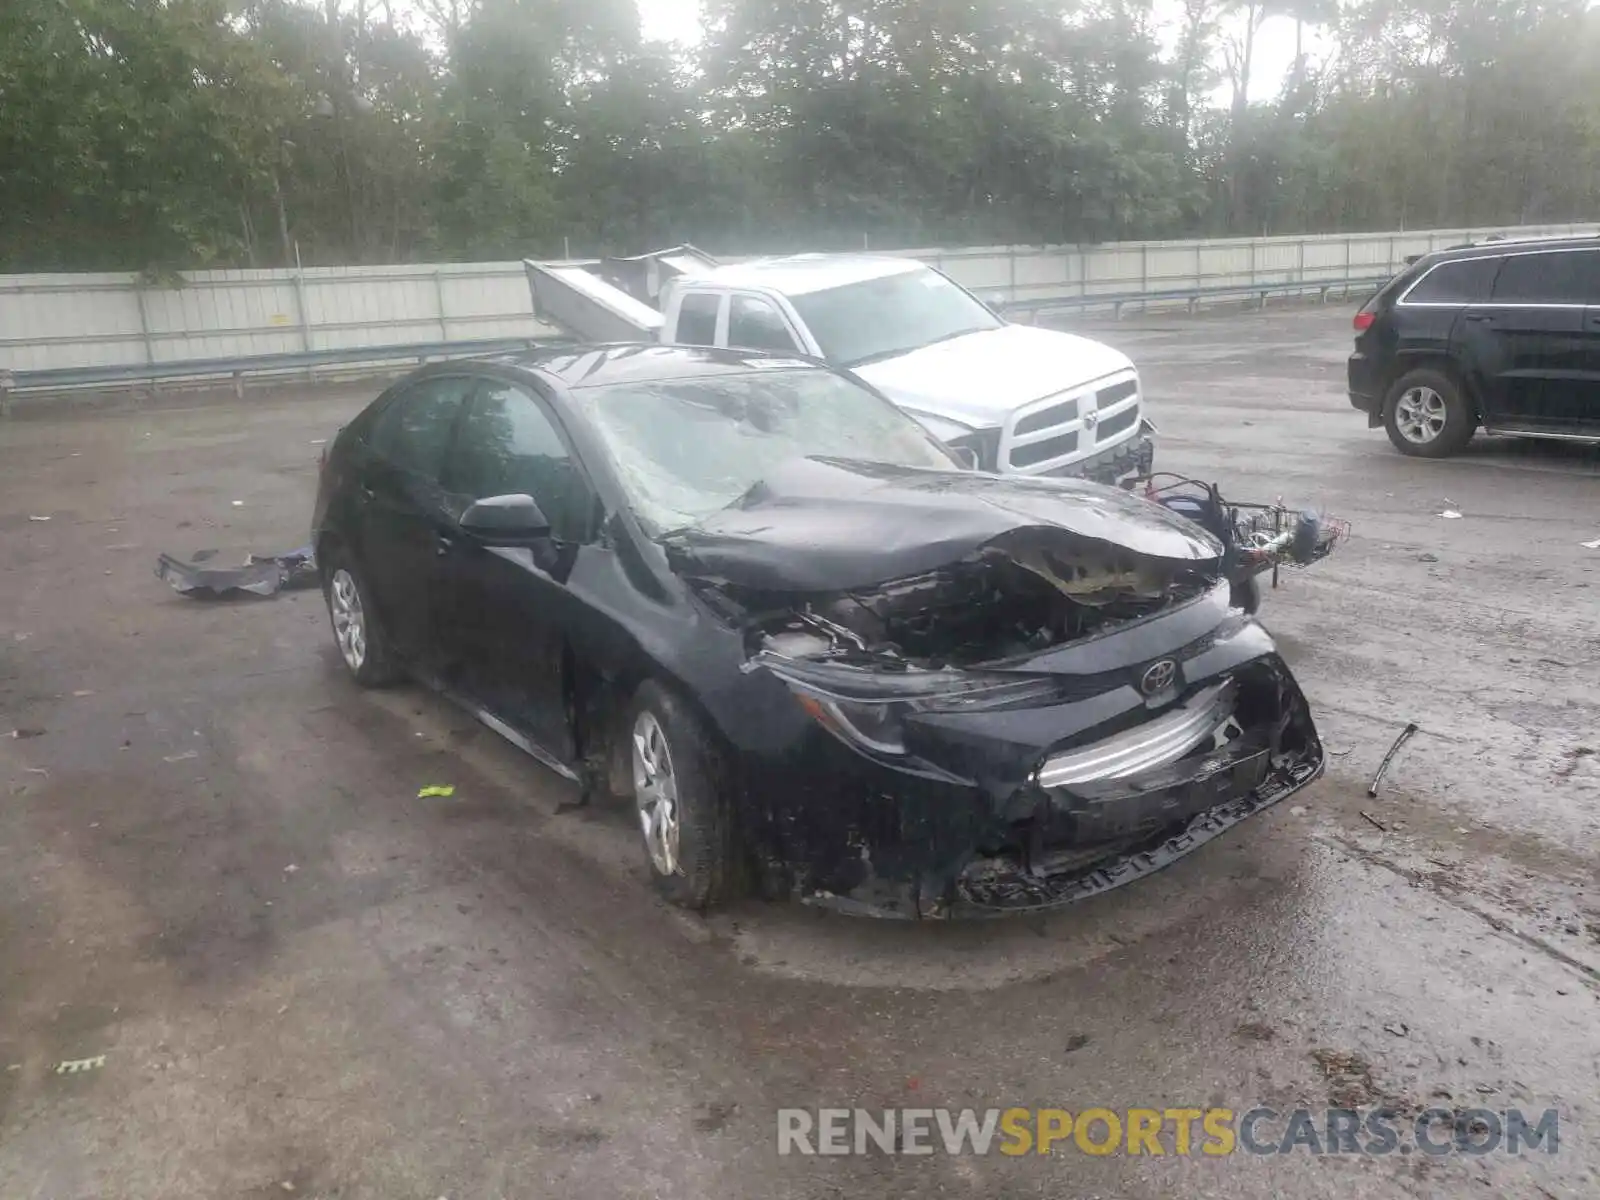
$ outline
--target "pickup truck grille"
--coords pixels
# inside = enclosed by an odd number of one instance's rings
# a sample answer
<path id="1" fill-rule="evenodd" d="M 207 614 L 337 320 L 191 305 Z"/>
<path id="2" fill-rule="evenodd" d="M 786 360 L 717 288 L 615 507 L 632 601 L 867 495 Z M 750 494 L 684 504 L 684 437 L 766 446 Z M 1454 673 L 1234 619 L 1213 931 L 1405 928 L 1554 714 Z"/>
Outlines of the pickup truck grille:
<path id="1" fill-rule="evenodd" d="M 1002 433 L 999 457 L 999 469 L 1030 474 L 1054 474 L 1126 438 L 1140 420 L 1139 381 L 1130 370 L 1076 389 L 1043 398 L 1011 414 Z"/>

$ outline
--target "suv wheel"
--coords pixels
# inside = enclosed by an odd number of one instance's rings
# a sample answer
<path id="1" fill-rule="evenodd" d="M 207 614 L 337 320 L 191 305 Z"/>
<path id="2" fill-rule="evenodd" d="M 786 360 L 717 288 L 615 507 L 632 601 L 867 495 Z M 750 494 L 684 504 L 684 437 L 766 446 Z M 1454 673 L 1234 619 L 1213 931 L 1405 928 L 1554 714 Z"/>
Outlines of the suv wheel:
<path id="1" fill-rule="evenodd" d="M 658 891 L 674 905 L 700 911 L 729 897 L 734 872 L 731 824 L 725 799 L 718 790 L 717 752 L 696 714 L 674 694 L 652 680 L 644 682 L 636 693 L 627 721 L 632 786 L 647 862 Z"/>
<path id="2" fill-rule="evenodd" d="M 1446 457 L 1460 451 L 1472 437 L 1477 423 L 1474 411 L 1458 384 L 1447 374 L 1432 368 L 1420 368 L 1406 373 L 1390 389 L 1384 407 L 1385 428 L 1391 441 L 1402 454 L 1434 458 Z"/>

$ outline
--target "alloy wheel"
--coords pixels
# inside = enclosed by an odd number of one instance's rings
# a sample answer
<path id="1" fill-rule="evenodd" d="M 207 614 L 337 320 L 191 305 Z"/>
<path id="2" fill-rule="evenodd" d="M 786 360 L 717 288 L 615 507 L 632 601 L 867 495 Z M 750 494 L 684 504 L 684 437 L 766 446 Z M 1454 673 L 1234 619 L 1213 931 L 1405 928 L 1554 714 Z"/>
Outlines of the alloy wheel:
<path id="1" fill-rule="evenodd" d="M 365 614 L 360 592 L 355 580 L 348 570 L 340 568 L 334 572 L 330 585 L 329 606 L 336 639 L 347 666 L 353 672 L 359 672 L 366 659 L 368 646 Z"/>
<path id="2" fill-rule="evenodd" d="M 1444 431 L 1448 418 L 1448 411 L 1444 398 L 1433 388 L 1418 385 L 1405 391 L 1396 403 L 1395 426 L 1406 441 L 1419 445 L 1431 443 Z"/>
<path id="3" fill-rule="evenodd" d="M 632 732 L 632 760 L 635 794 L 641 828 L 649 855 L 656 870 L 664 876 L 670 876 L 679 870 L 679 818 L 677 782 L 665 733 L 653 712 L 646 710 L 639 713 Z"/>

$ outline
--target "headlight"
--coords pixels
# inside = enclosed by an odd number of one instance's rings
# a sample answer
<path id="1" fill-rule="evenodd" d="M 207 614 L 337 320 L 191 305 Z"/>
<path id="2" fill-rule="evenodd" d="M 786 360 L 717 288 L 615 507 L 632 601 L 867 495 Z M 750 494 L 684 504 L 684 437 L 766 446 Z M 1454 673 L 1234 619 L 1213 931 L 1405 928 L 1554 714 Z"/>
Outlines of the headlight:
<path id="1" fill-rule="evenodd" d="M 997 469 L 1000 432 L 997 428 L 976 431 L 946 440 L 946 445 L 953 448 L 970 450 L 976 457 L 978 469 L 986 471 L 993 471 Z"/>
<path id="2" fill-rule="evenodd" d="M 767 668 L 785 682 L 807 713 L 846 743 L 880 755 L 905 755 L 903 720 L 909 713 L 946 713 L 1000 708 L 1054 699 L 1060 695 L 1060 685 L 1054 677 L 1021 676 L 951 670 L 933 671 L 884 671 L 833 663 L 821 663 L 789 658 L 763 651 L 752 658 L 744 669 Z"/>
<path id="3" fill-rule="evenodd" d="M 821 722 L 832 731 L 869 749 L 888 755 L 903 755 L 905 750 L 901 717 L 902 706 L 898 704 L 859 704 L 842 701 L 816 701 L 816 708 L 821 710 Z M 818 712 L 802 700 L 802 705 L 816 717 Z"/>

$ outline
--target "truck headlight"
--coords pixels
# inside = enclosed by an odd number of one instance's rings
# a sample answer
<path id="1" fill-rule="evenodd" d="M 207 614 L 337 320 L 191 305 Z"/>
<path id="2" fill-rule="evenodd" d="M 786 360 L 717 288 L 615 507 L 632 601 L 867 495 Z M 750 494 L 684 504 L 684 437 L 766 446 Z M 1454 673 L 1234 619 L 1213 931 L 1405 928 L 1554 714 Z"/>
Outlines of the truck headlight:
<path id="1" fill-rule="evenodd" d="M 969 450 L 976 456 L 978 469 L 986 471 L 995 471 L 998 467 L 998 450 L 1000 438 L 1000 429 L 995 428 L 976 431 L 946 440 L 946 445 L 953 448 Z"/>

